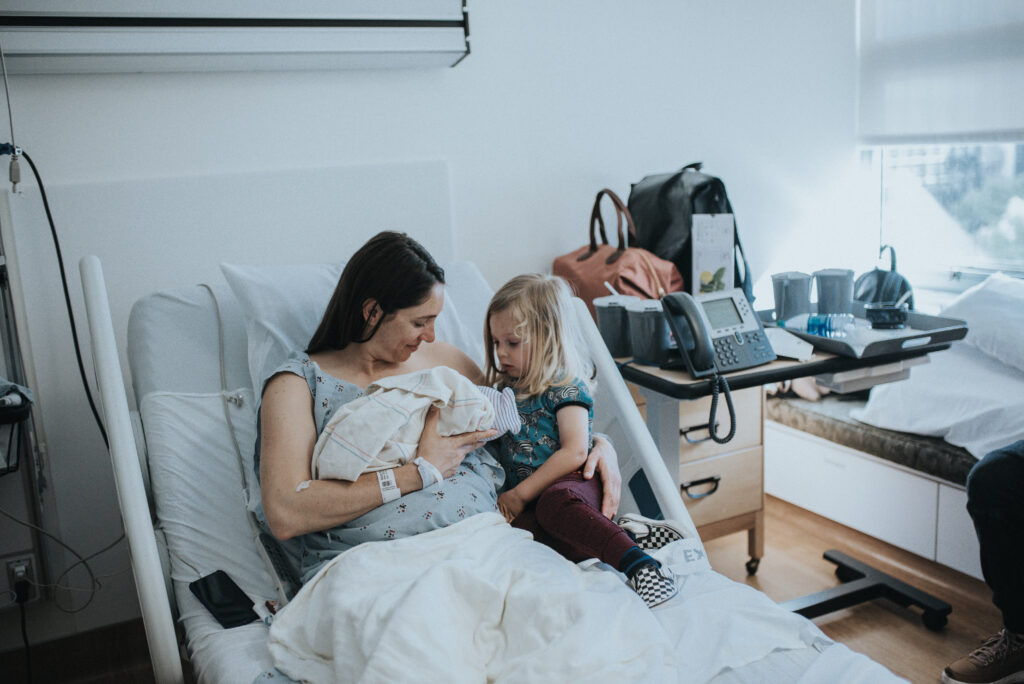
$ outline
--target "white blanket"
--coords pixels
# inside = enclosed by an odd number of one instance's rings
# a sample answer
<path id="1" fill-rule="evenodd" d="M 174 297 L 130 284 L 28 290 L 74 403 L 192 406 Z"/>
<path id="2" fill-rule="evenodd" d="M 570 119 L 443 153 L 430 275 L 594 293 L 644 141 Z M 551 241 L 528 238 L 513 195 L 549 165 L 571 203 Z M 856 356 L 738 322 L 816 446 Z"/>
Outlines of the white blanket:
<path id="1" fill-rule="evenodd" d="M 437 430 L 442 437 L 491 428 L 495 421 L 495 409 L 477 386 L 453 369 L 442 366 L 421 371 L 383 378 L 368 386 L 365 395 L 341 406 L 330 419 L 318 438 L 312 455 L 312 470 L 315 478 L 355 481 L 362 473 L 386 469 L 410 462 L 415 458 L 428 409 L 433 405 L 443 409 L 439 415 Z"/>
<path id="2" fill-rule="evenodd" d="M 480 514 L 443 529 L 395 541 L 363 544 L 335 558 L 275 617 L 268 643 L 276 666 L 292 679 L 316 682 L 388 682 L 409 680 L 459 682 L 705 682 L 721 670 L 754 662 L 776 649 L 801 648 L 815 642 L 831 643 L 809 621 L 778 608 L 762 594 L 710 571 L 699 540 L 682 540 L 656 554 L 679 574 L 683 586 L 680 596 L 652 611 L 622 582 L 622 576 L 600 565 L 574 565 L 505 522 L 498 514 Z"/>

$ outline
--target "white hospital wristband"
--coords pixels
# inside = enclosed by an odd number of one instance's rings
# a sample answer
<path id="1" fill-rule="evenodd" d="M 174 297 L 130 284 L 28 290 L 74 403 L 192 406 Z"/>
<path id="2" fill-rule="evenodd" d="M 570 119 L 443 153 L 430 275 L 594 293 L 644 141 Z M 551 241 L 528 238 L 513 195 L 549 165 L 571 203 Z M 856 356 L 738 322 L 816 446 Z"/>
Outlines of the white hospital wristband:
<path id="1" fill-rule="evenodd" d="M 393 469 L 382 470 L 377 471 L 377 477 L 382 496 L 383 503 L 387 503 L 399 498 L 401 493 L 394 476 Z"/>
<path id="2" fill-rule="evenodd" d="M 423 484 L 423 488 L 430 486 L 443 480 L 443 476 L 439 469 L 431 463 L 421 457 L 417 457 L 412 461 L 418 468 L 421 479 Z"/>

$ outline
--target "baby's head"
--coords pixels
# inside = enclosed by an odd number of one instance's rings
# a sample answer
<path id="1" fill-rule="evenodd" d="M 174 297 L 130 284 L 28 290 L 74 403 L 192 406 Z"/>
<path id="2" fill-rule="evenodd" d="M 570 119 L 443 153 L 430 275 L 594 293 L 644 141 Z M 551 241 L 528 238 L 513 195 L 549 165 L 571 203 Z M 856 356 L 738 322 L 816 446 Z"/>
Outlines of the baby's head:
<path id="1" fill-rule="evenodd" d="M 575 324 L 575 311 L 572 305 L 570 288 L 562 278 L 537 274 L 525 274 L 513 278 L 494 294 L 487 311 L 484 334 L 487 351 L 486 368 L 487 384 L 501 381 L 514 386 L 520 395 L 535 396 L 549 387 L 575 377 L 587 380 L 593 371 L 585 352 L 585 347 Z"/>

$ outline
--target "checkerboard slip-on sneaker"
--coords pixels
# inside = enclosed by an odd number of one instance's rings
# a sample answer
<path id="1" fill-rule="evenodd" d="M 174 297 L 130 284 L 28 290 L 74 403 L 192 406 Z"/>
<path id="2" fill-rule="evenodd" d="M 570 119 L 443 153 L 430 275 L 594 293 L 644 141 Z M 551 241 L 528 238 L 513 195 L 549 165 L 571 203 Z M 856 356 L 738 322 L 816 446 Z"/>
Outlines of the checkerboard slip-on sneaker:
<path id="1" fill-rule="evenodd" d="M 639 547 L 644 550 L 655 550 L 685 537 L 681 530 L 668 522 L 649 519 L 635 514 L 625 514 L 618 519 L 617 524 L 625 530 L 632 536 Z"/>
<path id="2" fill-rule="evenodd" d="M 945 668 L 941 680 L 946 684 L 1011 684 L 1024 682 L 1024 635 L 1011 633 L 1004 628 L 1001 632 L 990 637 L 976 650 Z"/>
<path id="3" fill-rule="evenodd" d="M 639 569 L 628 579 L 628 583 L 650 609 L 665 602 L 678 594 L 678 588 L 672 573 L 654 565 L 646 564 Z"/>

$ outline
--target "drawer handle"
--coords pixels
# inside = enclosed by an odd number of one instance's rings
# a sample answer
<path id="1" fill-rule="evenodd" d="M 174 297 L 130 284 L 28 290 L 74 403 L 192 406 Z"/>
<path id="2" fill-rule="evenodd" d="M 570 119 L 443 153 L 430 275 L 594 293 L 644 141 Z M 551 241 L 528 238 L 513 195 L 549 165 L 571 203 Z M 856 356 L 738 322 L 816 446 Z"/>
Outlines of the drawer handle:
<path id="1" fill-rule="evenodd" d="M 714 475 L 709 477 L 689 482 L 681 483 L 681 490 L 691 499 L 700 499 L 709 496 L 717 491 L 722 477 L 718 475 Z M 697 487 L 708 484 L 714 484 L 711 488 L 704 492 L 696 494 L 690 492 L 690 487 Z"/>
<path id="2" fill-rule="evenodd" d="M 710 424 L 703 424 L 684 429 L 680 429 L 680 434 L 690 445 L 694 445 L 711 440 L 711 435 Z M 696 439 L 692 439 L 688 434 L 702 430 L 708 430 L 708 435 L 702 438 Z M 718 424 L 716 421 L 715 426 L 715 431 L 717 435 Z"/>

